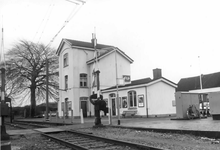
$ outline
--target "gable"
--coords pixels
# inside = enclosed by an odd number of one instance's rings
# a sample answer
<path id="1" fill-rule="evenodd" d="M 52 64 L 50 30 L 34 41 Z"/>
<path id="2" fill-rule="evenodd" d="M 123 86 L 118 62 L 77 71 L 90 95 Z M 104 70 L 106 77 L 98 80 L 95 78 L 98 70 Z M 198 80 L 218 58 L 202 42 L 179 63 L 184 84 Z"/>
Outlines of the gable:
<path id="1" fill-rule="evenodd" d="M 127 55 L 122 51 L 119 49 L 115 47 L 111 47 L 105 50 L 107 51 L 100 53 L 98 54 L 100 54 L 97 58 L 98 60 L 103 59 L 103 58 L 112 54 L 116 52 L 118 53 L 116 54 L 118 54 L 124 58 L 131 63 L 133 63 L 133 60 Z M 92 59 L 88 61 L 87 60 L 87 64 L 91 64 L 95 62 L 95 58 Z"/>

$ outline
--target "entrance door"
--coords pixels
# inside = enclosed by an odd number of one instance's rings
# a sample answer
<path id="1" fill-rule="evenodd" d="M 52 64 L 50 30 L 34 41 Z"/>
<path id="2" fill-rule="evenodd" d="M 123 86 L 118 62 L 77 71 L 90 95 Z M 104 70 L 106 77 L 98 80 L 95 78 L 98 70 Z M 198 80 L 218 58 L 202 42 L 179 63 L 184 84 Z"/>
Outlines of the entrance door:
<path id="1" fill-rule="evenodd" d="M 81 101 L 81 108 L 83 112 L 83 117 L 87 117 L 87 101 Z"/>
<path id="2" fill-rule="evenodd" d="M 115 98 L 112 98 L 112 116 L 115 116 L 116 114 L 116 107 Z"/>
<path id="3" fill-rule="evenodd" d="M 64 107 L 65 113 L 65 117 L 68 118 L 69 117 L 68 108 L 68 98 L 65 98 L 65 107 L 64 105 L 65 109 Z"/>

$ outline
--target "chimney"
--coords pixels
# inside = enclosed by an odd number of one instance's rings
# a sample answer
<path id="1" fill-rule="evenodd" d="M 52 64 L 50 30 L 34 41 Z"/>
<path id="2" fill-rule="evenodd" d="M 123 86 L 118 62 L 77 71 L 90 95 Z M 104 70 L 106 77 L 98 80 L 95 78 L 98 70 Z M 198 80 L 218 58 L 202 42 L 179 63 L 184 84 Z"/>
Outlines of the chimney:
<path id="1" fill-rule="evenodd" d="M 156 79 L 158 79 L 162 77 L 162 74 L 161 69 L 157 68 L 155 69 L 153 69 L 153 77 L 154 81 Z"/>

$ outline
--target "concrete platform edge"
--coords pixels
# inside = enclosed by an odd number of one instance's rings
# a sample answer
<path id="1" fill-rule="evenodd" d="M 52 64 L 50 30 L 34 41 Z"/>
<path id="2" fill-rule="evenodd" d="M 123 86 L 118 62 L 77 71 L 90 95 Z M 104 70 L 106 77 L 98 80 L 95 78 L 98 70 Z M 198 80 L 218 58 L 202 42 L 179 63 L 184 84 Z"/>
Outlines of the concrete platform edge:
<path id="1" fill-rule="evenodd" d="M 204 131 L 192 130 L 188 130 L 172 129 L 168 129 L 154 128 L 150 128 L 138 127 L 122 126 L 118 126 L 112 125 L 112 127 L 119 128 L 124 128 L 138 130 L 150 131 L 164 133 L 176 133 L 185 134 L 189 134 L 197 136 L 202 136 L 210 138 L 220 138 L 220 131 Z"/>

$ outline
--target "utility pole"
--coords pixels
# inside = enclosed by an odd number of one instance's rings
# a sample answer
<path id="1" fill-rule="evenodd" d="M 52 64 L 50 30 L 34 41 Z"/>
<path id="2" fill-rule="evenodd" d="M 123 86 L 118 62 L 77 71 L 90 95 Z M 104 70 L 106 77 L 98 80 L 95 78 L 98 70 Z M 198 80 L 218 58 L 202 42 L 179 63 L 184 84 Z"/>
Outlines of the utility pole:
<path id="1" fill-rule="evenodd" d="M 49 119 L 48 115 L 48 111 L 49 107 L 48 109 L 49 105 L 48 106 L 49 101 L 48 99 L 49 97 L 49 86 L 48 88 L 49 80 L 49 68 L 48 59 L 46 55 L 46 121 L 50 120 Z"/>
<path id="2" fill-rule="evenodd" d="M 117 64 L 117 49 L 115 49 L 115 61 L 116 75 L 116 82 L 117 96 L 116 94 L 117 102 L 117 109 L 118 121 L 118 125 L 120 125 L 120 111 L 119 100 L 118 87 L 118 77 Z"/>
<path id="3" fill-rule="evenodd" d="M 200 63 L 200 56 L 198 56 L 199 60 L 199 64 L 200 76 L 200 88 L 202 92 L 203 87 L 202 84 L 202 77 Z M 201 97 L 202 110 L 203 112 L 204 108 L 203 95 L 201 92 Z"/>

